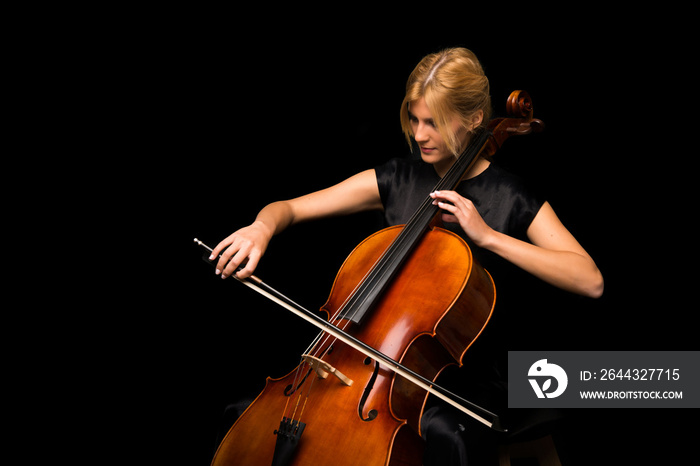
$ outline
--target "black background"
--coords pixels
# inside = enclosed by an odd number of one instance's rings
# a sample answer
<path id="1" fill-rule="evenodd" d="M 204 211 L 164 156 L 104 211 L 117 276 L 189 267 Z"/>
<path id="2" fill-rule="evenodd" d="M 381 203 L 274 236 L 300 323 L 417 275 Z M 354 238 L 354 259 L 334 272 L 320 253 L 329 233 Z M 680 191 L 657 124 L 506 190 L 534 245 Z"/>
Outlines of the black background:
<path id="1" fill-rule="evenodd" d="M 207 464 L 211 458 L 220 417 L 226 404 L 261 391 L 266 376 L 279 377 L 292 370 L 315 330 L 232 280 L 221 281 L 201 259 L 201 249 L 192 243 L 195 236 L 212 246 L 237 229 L 250 223 L 265 203 L 321 189 L 394 157 L 409 154 L 397 119 L 407 76 L 423 56 L 445 47 L 464 46 L 477 53 L 490 79 L 495 115 L 504 115 L 506 97 L 515 88 L 529 91 L 545 132 L 508 141 L 497 160 L 543 192 L 561 219 L 597 262 L 607 282 L 604 296 L 597 301 L 570 295 L 517 272 L 503 280 L 509 287 L 498 296 L 522 308 L 515 322 L 523 332 L 514 336 L 511 350 L 692 350 L 692 270 L 690 186 L 684 178 L 693 167 L 683 161 L 690 151 L 679 147 L 694 131 L 683 109 L 691 88 L 682 80 L 689 66 L 675 39 L 657 32 L 674 27 L 662 18 L 543 12 L 522 9 L 506 17 L 466 15 L 449 24 L 421 13 L 406 21 L 368 19 L 341 21 L 339 12 L 310 21 L 269 22 L 267 18 L 188 16 L 186 11 L 161 18 L 127 51 L 125 75 L 139 105 L 129 112 L 128 133 L 143 137 L 114 161 L 126 175 L 116 190 L 125 197 L 135 190 L 146 194 L 123 206 L 128 221 L 118 227 L 147 234 L 150 244 L 144 248 L 146 278 L 129 284 L 128 295 L 140 296 L 120 320 L 139 353 L 128 365 L 127 392 L 143 400 L 135 415 L 150 433 L 143 438 L 148 449 L 166 449 L 187 464 Z M 685 457 L 688 434 L 678 422 L 687 419 L 694 425 L 694 411 L 665 409 L 569 410 L 560 434 L 564 464 L 618 464 L 626 459 Z M 318 309 L 325 301 L 339 265 L 356 244 L 377 228 L 376 216 L 363 215 L 296 226 L 273 240 L 255 275 L 310 309 Z"/>

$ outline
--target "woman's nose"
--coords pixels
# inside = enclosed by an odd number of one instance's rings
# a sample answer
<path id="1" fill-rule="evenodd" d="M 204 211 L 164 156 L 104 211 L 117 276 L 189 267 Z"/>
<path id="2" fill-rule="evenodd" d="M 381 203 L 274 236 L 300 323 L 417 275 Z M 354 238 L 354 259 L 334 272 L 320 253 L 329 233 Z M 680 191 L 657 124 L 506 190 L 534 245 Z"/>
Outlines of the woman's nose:
<path id="1" fill-rule="evenodd" d="M 416 129 L 414 136 L 414 138 L 418 143 L 423 142 L 427 142 L 429 139 L 429 137 L 426 130 L 425 125 L 421 124 L 419 124 Z"/>

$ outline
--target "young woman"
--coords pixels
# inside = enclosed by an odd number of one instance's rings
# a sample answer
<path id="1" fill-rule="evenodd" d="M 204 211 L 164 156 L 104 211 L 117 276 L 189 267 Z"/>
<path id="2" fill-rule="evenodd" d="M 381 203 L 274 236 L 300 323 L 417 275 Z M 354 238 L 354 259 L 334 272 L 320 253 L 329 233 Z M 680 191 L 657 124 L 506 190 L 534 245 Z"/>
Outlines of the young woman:
<path id="1" fill-rule="evenodd" d="M 431 192 L 432 188 L 451 166 L 477 130 L 487 125 L 491 114 L 489 83 L 476 56 L 465 48 L 455 48 L 426 56 L 410 75 L 401 109 L 401 124 L 409 144 L 418 144 L 422 160 L 394 159 L 379 167 L 361 172 L 334 186 L 294 199 L 269 204 L 260 211 L 254 223 L 235 232 L 218 244 L 212 254 L 212 259 L 221 254 L 215 272 L 225 279 L 243 266 L 236 274 L 240 278 L 251 276 L 272 238 L 294 224 L 333 215 L 345 215 L 368 210 L 382 210 L 387 225 L 404 224 L 428 194 L 444 212 L 442 219 L 446 226 L 466 238 L 478 259 L 481 254 L 495 254 L 554 286 L 589 297 L 599 297 L 603 291 L 603 278 L 595 263 L 560 221 L 549 203 L 527 190 L 521 181 L 485 159 L 478 159 L 456 191 Z M 467 458 L 476 459 L 480 451 L 474 439 L 485 433 L 473 421 L 464 419 L 445 406 L 435 405 L 426 410 L 421 423 L 426 445 L 425 465 L 467 464 Z M 481 383 L 475 383 L 472 374 L 470 393 L 482 391 L 473 395 L 488 405 L 499 404 L 493 397 L 504 399 L 504 370 L 480 370 Z M 489 360 L 488 351 L 483 351 L 485 360 Z"/>

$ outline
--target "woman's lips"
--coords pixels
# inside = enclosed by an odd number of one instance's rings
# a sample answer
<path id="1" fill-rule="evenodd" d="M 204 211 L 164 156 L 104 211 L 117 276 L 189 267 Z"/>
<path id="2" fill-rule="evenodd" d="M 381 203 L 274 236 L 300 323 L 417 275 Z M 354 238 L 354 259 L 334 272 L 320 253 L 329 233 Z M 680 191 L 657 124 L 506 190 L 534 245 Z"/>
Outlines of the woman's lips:
<path id="1" fill-rule="evenodd" d="M 420 147 L 421 151 L 426 154 L 430 154 L 437 149 L 435 148 Z"/>

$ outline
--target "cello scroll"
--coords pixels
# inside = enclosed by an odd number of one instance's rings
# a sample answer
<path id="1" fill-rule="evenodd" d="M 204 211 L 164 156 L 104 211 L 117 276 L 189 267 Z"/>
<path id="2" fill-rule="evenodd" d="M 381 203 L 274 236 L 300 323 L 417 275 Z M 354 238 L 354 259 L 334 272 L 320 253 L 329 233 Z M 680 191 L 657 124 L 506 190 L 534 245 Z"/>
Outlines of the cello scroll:
<path id="1" fill-rule="evenodd" d="M 541 120 L 533 118 L 533 105 L 530 96 L 526 91 L 516 90 L 511 93 L 508 98 L 506 104 L 506 111 L 508 116 L 504 118 L 494 118 L 489 124 L 488 129 L 491 133 L 491 137 L 485 148 L 485 155 L 490 156 L 494 155 L 508 137 L 515 135 L 525 135 L 535 132 L 541 132 L 544 128 L 544 124 Z"/>

